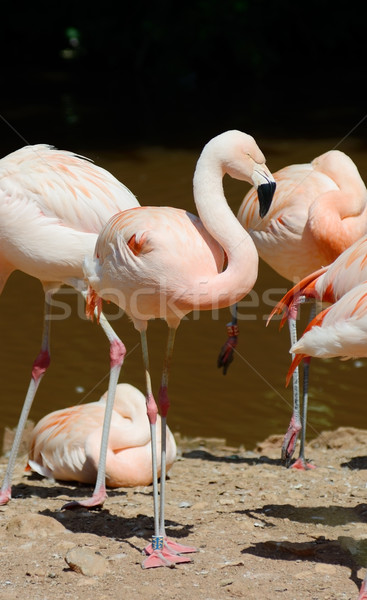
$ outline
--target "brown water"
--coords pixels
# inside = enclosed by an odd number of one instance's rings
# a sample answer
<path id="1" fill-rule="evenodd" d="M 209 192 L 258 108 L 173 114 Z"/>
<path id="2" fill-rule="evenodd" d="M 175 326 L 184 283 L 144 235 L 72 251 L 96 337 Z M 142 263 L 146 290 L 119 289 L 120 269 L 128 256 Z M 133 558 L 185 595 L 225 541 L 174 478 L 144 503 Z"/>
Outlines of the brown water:
<path id="1" fill-rule="evenodd" d="M 268 298 L 269 289 L 272 300 L 278 299 L 290 285 L 261 261 L 258 280 L 253 293 L 242 302 L 241 314 L 248 317 L 241 320 L 238 352 L 226 376 L 215 367 L 218 352 L 226 337 L 225 324 L 229 319 L 229 311 L 223 310 L 217 315 L 202 312 L 196 321 L 190 315 L 182 323 L 177 334 L 170 384 L 171 405 L 169 424 L 173 430 L 189 436 L 213 436 L 226 438 L 230 444 L 244 444 L 248 449 L 270 434 L 285 432 L 290 418 L 292 397 L 291 390 L 285 388 L 285 377 L 290 363 L 287 327 L 279 333 L 277 322 L 272 322 L 266 329 L 265 321 L 270 309 Z M 109 364 L 108 344 L 100 328 L 84 319 L 82 302 L 75 293 L 65 288 L 56 298 L 72 307 L 70 317 L 52 322 L 51 347 L 51 365 L 41 384 L 30 417 L 36 421 L 50 411 L 82 402 L 97 400 L 107 388 Z M 0 299 L 1 316 L 0 320 L 1 354 L 0 370 L 1 386 L 0 427 L 16 425 L 28 384 L 31 365 L 40 348 L 43 302 L 43 292 L 39 282 L 21 273 L 14 273 Z M 174 150 L 158 147 L 140 149 L 130 153 L 102 152 L 98 154 L 85 150 L 85 154 L 112 172 L 136 194 L 141 204 L 178 206 L 195 212 L 192 194 L 192 176 L 200 150 Z M 367 427 L 364 408 L 367 373 L 364 360 L 341 362 L 337 359 L 324 361 L 314 359 L 311 365 L 311 382 L 308 439 L 322 430 L 344 425 Z M 266 155 L 269 168 L 274 171 L 288 164 L 310 161 L 316 156 L 338 145 L 338 140 L 259 140 L 259 144 Z M 143 389 L 144 379 L 138 334 L 125 316 L 112 323 L 129 350 L 120 379 Z M 167 329 L 164 321 L 151 322 L 148 328 L 153 384 L 157 392 Z M 338 148 L 346 152 L 356 163 L 363 178 L 367 181 L 367 151 L 358 139 L 348 138 Z M 225 179 L 225 191 L 231 206 L 236 213 L 248 185 Z M 110 315 L 116 315 L 115 307 L 108 306 L 105 312 Z M 301 322 L 306 323 L 307 312 L 305 308 Z"/>

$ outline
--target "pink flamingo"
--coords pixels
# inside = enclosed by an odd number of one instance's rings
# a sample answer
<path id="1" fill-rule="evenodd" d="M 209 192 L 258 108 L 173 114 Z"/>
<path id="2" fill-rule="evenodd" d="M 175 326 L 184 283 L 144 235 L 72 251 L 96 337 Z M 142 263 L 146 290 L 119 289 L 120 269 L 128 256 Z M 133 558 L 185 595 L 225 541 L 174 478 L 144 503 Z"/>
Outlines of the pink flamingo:
<path id="1" fill-rule="evenodd" d="M 95 483 L 98 469 L 103 422 L 107 397 L 107 391 L 98 402 L 93 402 L 55 411 L 42 418 L 35 427 L 31 437 L 28 463 L 32 470 L 46 477 L 67 481 L 77 481 L 85 483 Z M 117 384 L 110 427 L 106 460 L 106 484 L 110 487 L 122 487 L 145 486 L 152 483 L 151 451 L 150 430 L 146 412 L 145 397 L 138 389 L 129 384 Z M 176 457 L 176 443 L 171 431 L 167 429 L 167 469 L 171 467 Z M 157 442 L 160 449 L 160 429 L 158 429 Z M 158 453 L 158 476 L 161 467 Z M 159 415 L 156 423 L 161 424 Z"/>
<path id="2" fill-rule="evenodd" d="M 321 302 L 334 303 L 344 296 L 344 294 L 357 285 L 367 280 L 367 263 L 366 259 L 367 251 L 367 235 L 364 235 L 341 254 L 332 264 L 317 271 L 309 275 L 303 279 L 290 290 L 286 294 L 273 309 L 269 317 L 268 322 L 275 315 L 285 311 L 279 327 L 282 327 L 289 315 L 296 317 L 299 303 L 307 299 L 314 299 Z M 301 446 L 299 462 L 305 462 L 304 455 L 304 435 L 302 435 L 303 442 Z M 304 357 L 304 362 L 309 365 L 309 357 Z"/>
<path id="3" fill-rule="evenodd" d="M 361 357 L 367 357 L 367 283 L 365 282 L 353 287 L 331 306 L 320 313 L 311 321 L 300 339 L 291 347 L 290 351 L 294 357 L 287 376 L 287 384 L 294 370 L 303 358 L 312 356 L 322 358 L 340 357 L 346 359 Z M 361 586 L 358 600 L 367 600 L 367 574 Z"/>
<path id="4" fill-rule="evenodd" d="M 261 222 L 256 213 L 257 201 L 255 191 L 251 189 L 244 199 L 238 213 L 238 219 L 250 234 L 261 258 L 282 276 L 294 282 L 334 260 L 347 248 L 367 231 L 367 190 L 355 164 L 347 155 L 339 151 L 332 150 L 316 158 L 309 164 L 298 164 L 285 167 L 274 174 L 277 187 L 271 209 Z M 293 415 L 282 445 L 282 457 L 288 466 L 293 455 L 299 431 L 302 430 L 299 459 L 292 466 L 302 469 L 311 467 L 305 462 L 304 451 L 308 394 L 308 365 L 306 361 L 304 371 L 303 410 L 301 419 L 300 414 L 299 383 L 298 369 L 295 370 L 293 380 Z M 223 348 L 219 360 L 219 366 L 224 366 L 225 371 L 232 358 L 233 349 L 237 342 L 235 332 L 232 327 L 238 325 L 234 319 L 228 329 L 229 339 Z M 296 324 L 297 312 L 292 311 L 287 314 L 292 346 L 297 339 Z"/>
<path id="5" fill-rule="evenodd" d="M 189 558 L 181 554 L 195 552 L 196 548 L 180 545 L 166 537 L 164 518 L 165 488 L 165 433 L 169 401 L 167 387 L 176 330 L 182 318 L 191 311 L 226 307 L 243 297 L 255 285 L 258 269 L 258 254 L 250 237 L 232 213 L 224 196 L 222 180 L 225 173 L 237 179 L 250 182 L 258 188 L 261 214 L 266 215 L 274 190 L 274 181 L 265 163 L 265 158 L 252 137 L 238 131 L 227 131 L 211 140 L 204 148 L 197 163 L 194 178 L 194 198 L 200 219 L 184 210 L 167 207 L 144 207 L 128 210 L 112 218 L 100 233 L 96 246 L 94 261 L 85 260 L 85 272 L 91 287 L 88 303 L 91 314 L 101 303 L 101 298 L 115 302 L 126 311 L 140 335 L 146 380 L 146 393 L 147 411 L 151 429 L 154 515 L 154 531 L 153 542 L 143 550 L 148 556 L 143 563 L 144 568 L 174 565 L 179 562 L 190 562 Z M 158 503 L 156 440 L 156 422 L 158 409 L 152 393 L 146 332 L 149 319 L 163 318 L 168 326 L 168 338 L 159 394 L 162 430 L 160 507 Z M 227 267 L 223 272 L 224 252 L 227 258 Z"/>
<path id="6" fill-rule="evenodd" d="M 10 274 L 17 269 L 40 280 L 45 293 L 43 329 L 41 350 L 33 364 L 31 379 L 20 417 L 0 495 L 0 505 L 7 503 L 11 497 L 11 481 L 23 430 L 37 389 L 50 361 L 49 340 L 52 296 L 64 284 L 70 285 L 86 296 L 87 287 L 84 280 L 82 263 L 85 256 L 92 256 L 99 231 L 112 215 L 119 211 L 139 205 L 134 195 L 108 172 L 89 161 L 70 152 L 58 150 L 46 145 L 36 145 L 23 147 L 0 160 L 0 294 Z M 85 501 L 90 507 L 103 501 L 106 496 L 104 466 L 108 434 L 108 414 L 112 409 L 113 397 L 107 401 L 106 423 L 102 445 L 101 459 L 95 491 L 92 498 Z M 103 315 L 100 323 L 109 340 L 112 364 L 123 360 L 125 348 Z"/>

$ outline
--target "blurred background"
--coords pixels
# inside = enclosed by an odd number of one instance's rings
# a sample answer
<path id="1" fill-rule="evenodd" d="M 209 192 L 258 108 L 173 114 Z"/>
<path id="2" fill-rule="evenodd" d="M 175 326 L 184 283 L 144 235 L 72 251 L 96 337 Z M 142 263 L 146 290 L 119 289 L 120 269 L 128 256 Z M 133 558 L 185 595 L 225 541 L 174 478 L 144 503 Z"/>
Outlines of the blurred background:
<path id="1" fill-rule="evenodd" d="M 366 8 L 365 3 L 317 0 L 300 3 L 289 0 L 270 2 L 266 0 L 191 0 L 174 4 L 168 0 L 115 3 L 110 0 L 53 3 L 37 0 L 32 3 L 6 3 L 2 9 L 1 60 L 1 115 L 30 143 L 46 141 L 63 146 L 119 147 L 140 142 L 199 145 L 223 129 L 236 128 L 265 136 L 293 135 L 323 135 L 344 136 L 365 114 L 365 73 L 366 55 L 365 28 Z M 10 127 L 2 124 L 0 140 L 5 152 L 17 147 L 20 141 Z"/>
<path id="2" fill-rule="evenodd" d="M 192 194 L 192 175 L 202 146 L 212 137 L 226 129 L 238 128 L 255 136 L 272 172 L 291 163 L 306 162 L 334 147 L 344 151 L 355 161 L 365 182 L 367 175 L 365 72 L 366 58 L 366 5 L 360 2 L 235 0 L 122 2 L 66 1 L 61 2 L 6 3 L 2 8 L 0 123 L 0 147 L 1 157 L 27 144 L 46 143 L 90 157 L 125 183 L 137 196 L 141 203 L 179 206 L 195 212 Z M 250 448 L 271 433 L 285 433 L 291 413 L 291 392 L 283 387 L 289 363 L 287 330 L 279 334 L 276 322 L 266 329 L 264 319 L 271 309 L 263 301 L 268 289 L 277 288 L 272 298 L 277 300 L 290 285 L 262 262 L 254 295 L 244 306 L 251 316 L 241 326 L 239 353 L 225 378 L 216 367 L 217 354 L 226 336 L 227 311 L 221 311 L 217 321 L 204 313 L 197 322 L 189 319 L 181 325 L 177 339 L 171 383 L 172 408 L 169 420 L 172 429 L 186 435 L 218 436 Z M 38 392 L 31 416 L 36 421 L 49 411 L 83 401 L 97 400 L 107 388 L 108 345 L 98 327 L 85 321 L 77 297 L 61 292 L 60 298 L 72 307 L 70 318 L 52 323 L 52 364 Z M 40 347 L 43 295 L 39 282 L 17 272 L 11 277 L 0 299 L 1 376 L 0 424 L 15 427 L 30 375 L 31 364 Z M 343 425 L 367 427 L 364 411 L 366 372 L 363 361 L 344 363 L 336 361 L 312 361 L 309 439 L 321 430 Z M 113 323 L 130 352 L 120 378 L 143 389 L 144 382 L 137 334 L 125 317 Z M 157 391 L 167 328 L 159 322 L 149 326 L 154 386 Z M 226 181 L 226 194 L 235 213 L 249 187 Z"/>

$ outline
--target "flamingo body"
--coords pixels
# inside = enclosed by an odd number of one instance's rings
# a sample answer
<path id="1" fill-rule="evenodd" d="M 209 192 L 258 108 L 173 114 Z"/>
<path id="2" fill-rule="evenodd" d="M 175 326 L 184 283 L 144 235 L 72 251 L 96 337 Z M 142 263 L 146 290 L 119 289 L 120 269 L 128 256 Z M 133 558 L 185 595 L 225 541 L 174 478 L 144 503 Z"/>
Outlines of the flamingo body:
<path id="1" fill-rule="evenodd" d="M 254 190 L 250 190 L 244 199 L 238 213 L 239 220 L 248 231 L 253 239 L 261 258 L 282 276 L 294 282 L 336 259 L 338 255 L 364 234 L 367 229 L 367 191 L 356 166 L 346 154 L 335 149 L 315 158 L 310 164 L 290 165 L 276 172 L 274 176 L 277 186 L 271 208 L 261 223 L 256 213 L 256 198 Z"/>
<path id="2" fill-rule="evenodd" d="M 99 460 L 103 421 L 107 395 L 107 391 L 99 401 L 80 405 L 52 412 L 41 419 L 32 432 L 29 455 L 29 465 L 33 470 L 46 477 L 68 481 L 76 481 L 95 484 Z M 106 484 L 110 487 L 129 487 L 147 485 L 152 482 L 151 445 L 149 424 L 146 413 L 146 404 L 144 395 L 134 387 L 128 384 L 119 384 L 117 388 L 111 421 L 106 463 Z M 167 468 L 171 468 L 176 456 L 176 445 L 172 433 L 168 429 L 167 444 Z M 159 448 L 161 442 L 159 432 L 157 441 Z M 160 474 L 160 460 L 157 467 Z"/>
<path id="3" fill-rule="evenodd" d="M 303 335 L 291 349 L 292 353 L 322 358 L 340 357 L 344 359 L 363 357 L 367 357 L 367 283 L 362 283 L 354 287 L 346 293 L 334 304 L 320 313 L 309 325 Z"/>
<path id="4" fill-rule="evenodd" d="M 116 297 L 119 304 L 133 320 L 148 320 L 156 318 L 165 318 L 168 322 L 180 319 L 195 307 L 211 300 L 205 297 L 205 285 L 208 279 L 217 276 L 222 270 L 224 262 L 224 254 L 221 247 L 206 230 L 198 217 L 183 210 L 169 207 L 142 207 L 125 211 L 113 217 L 98 238 L 94 264 L 86 262 L 86 271 L 91 287 L 96 290 L 112 290 L 102 292 L 104 299 L 116 302 Z M 117 287 L 119 291 L 117 298 L 115 291 Z"/>
<path id="5" fill-rule="evenodd" d="M 0 292 L 12 270 L 21 270 L 47 284 L 54 282 L 57 288 L 63 283 L 75 285 L 77 280 L 83 281 L 83 259 L 86 254 L 92 255 L 99 231 L 113 214 L 139 204 L 135 197 L 127 188 L 108 172 L 89 161 L 70 152 L 57 150 L 47 145 L 26 146 L 0 160 Z"/>

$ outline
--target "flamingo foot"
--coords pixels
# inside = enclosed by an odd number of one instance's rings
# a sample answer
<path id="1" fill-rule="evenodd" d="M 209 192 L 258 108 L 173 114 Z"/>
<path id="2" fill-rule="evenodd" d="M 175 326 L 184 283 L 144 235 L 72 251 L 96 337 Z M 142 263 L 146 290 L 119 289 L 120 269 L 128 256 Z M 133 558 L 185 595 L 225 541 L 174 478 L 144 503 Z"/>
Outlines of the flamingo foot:
<path id="1" fill-rule="evenodd" d="M 283 441 L 281 453 L 281 458 L 284 463 L 288 467 L 291 459 L 294 453 L 298 436 L 301 429 L 301 425 L 295 420 L 293 416 L 292 417 L 288 429 Z"/>
<path id="2" fill-rule="evenodd" d="M 8 503 L 11 498 L 11 489 L 9 486 L 9 488 L 0 492 L 0 505 L 4 505 Z"/>
<path id="3" fill-rule="evenodd" d="M 168 549 L 171 553 L 175 554 L 179 554 L 192 553 L 197 552 L 197 548 L 180 544 L 176 542 L 165 537 L 164 540 L 164 547 Z M 144 548 L 144 554 L 150 555 L 154 552 L 152 543 Z"/>
<path id="4" fill-rule="evenodd" d="M 149 568 L 164 567 L 174 568 L 177 563 L 191 562 L 191 558 L 175 554 L 171 554 L 167 549 L 163 548 L 163 550 L 155 550 L 148 556 L 144 560 L 141 567 L 145 569 Z"/>
<path id="5" fill-rule="evenodd" d="M 162 536 L 153 536 L 153 541 L 143 551 L 143 553 L 149 556 L 143 561 L 142 566 L 144 569 L 149 568 L 153 568 L 162 566 L 172 568 L 178 563 L 191 562 L 190 557 L 181 556 L 175 549 L 175 547 L 189 548 L 175 543 Z"/>
<path id="6" fill-rule="evenodd" d="M 76 501 L 72 501 L 67 503 L 63 505 L 62 509 L 66 509 L 89 508 L 94 508 L 101 507 L 106 499 L 107 495 L 106 490 L 103 485 L 98 492 L 94 492 L 92 496 L 86 500 Z"/>
<path id="7" fill-rule="evenodd" d="M 300 470 L 308 470 L 317 468 L 316 465 L 314 465 L 308 462 L 303 458 L 299 457 L 291 466 L 291 468 L 297 469 Z"/>

